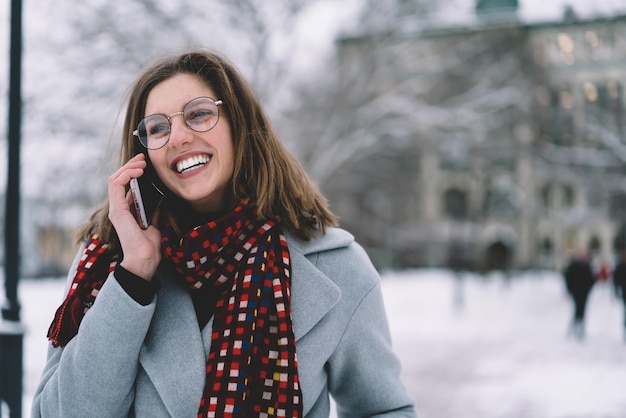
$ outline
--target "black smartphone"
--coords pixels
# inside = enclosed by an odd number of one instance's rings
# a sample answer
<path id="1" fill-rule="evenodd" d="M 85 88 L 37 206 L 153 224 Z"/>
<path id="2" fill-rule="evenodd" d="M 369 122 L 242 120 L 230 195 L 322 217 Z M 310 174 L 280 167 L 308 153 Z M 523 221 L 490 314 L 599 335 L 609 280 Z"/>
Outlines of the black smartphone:
<path id="1" fill-rule="evenodd" d="M 133 199 L 133 203 L 135 216 L 141 228 L 146 229 L 149 225 L 155 212 L 165 195 L 164 188 L 157 179 L 156 174 L 149 166 L 141 177 L 131 179 L 130 184 L 130 189 Z"/>

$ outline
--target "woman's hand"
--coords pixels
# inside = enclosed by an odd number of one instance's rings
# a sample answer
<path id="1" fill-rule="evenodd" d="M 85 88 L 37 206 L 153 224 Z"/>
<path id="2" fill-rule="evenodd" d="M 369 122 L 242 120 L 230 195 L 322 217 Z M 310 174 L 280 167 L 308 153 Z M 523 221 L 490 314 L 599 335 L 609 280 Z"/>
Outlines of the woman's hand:
<path id="1" fill-rule="evenodd" d="M 153 278 L 160 260 L 160 244 L 161 234 L 153 222 L 158 218 L 158 212 L 153 218 L 149 227 L 145 230 L 141 229 L 131 210 L 133 200 L 129 190 L 127 193 L 127 186 L 132 178 L 140 177 L 143 173 L 146 166 L 145 156 L 141 153 L 131 159 L 108 178 L 109 212 L 109 218 L 118 235 L 123 253 L 123 258 L 120 265 L 129 271 L 149 281 Z"/>

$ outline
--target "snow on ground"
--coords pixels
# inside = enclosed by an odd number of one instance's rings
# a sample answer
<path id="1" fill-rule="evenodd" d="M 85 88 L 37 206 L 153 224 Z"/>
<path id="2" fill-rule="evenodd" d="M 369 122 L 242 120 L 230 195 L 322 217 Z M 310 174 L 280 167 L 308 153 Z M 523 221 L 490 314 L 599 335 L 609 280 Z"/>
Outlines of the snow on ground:
<path id="1" fill-rule="evenodd" d="M 586 340 L 581 342 L 566 338 L 566 330 L 572 309 L 564 289 L 561 277 L 552 273 L 538 273 L 516 276 L 508 283 L 502 276 L 494 275 L 486 278 L 468 275 L 461 281 L 446 271 L 427 270 L 383 273 L 383 290 L 395 349 L 403 362 L 403 376 L 410 392 L 417 400 L 419 418 L 536 418 L 626 418 L 626 398 L 623 387 L 626 382 L 626 346 L 622 329 L 623 311 L 608 285 L 595 286 L 589 302 Z M 26 328 L 24 362 L 24 416 L 28 416 L 31 402 L 45 359 L 47 328 L 62 297 L 64 282 L 59 279 L 24 280 L 19 287 L 23 321 Z"/>
<path id="2" fill-rule="evenodd" d="M 566 331 L 572 308 L 565 292 L 561 276 L 554 274 L 530 274 L 513 278 L 508 285 L 502 277 L 494 276 L 484 279 L 469 275 L 461 283 L 445 272 L 404 272 L 384 275 L 383 287 L 395 348 L 403 362 L 405 380 L 418 405 L 418 412 L 425 418 L 463 417 L 611 418 L 626 417 L 626 397 L 623 390 L 626 379 L 626 349 L 622 326 L 623 315 L 622 304 L 616 300 L 609 284 L 595 286 L 590 297 L 587 315 L 587 339 L 581 342 L 566 338 Z"/>

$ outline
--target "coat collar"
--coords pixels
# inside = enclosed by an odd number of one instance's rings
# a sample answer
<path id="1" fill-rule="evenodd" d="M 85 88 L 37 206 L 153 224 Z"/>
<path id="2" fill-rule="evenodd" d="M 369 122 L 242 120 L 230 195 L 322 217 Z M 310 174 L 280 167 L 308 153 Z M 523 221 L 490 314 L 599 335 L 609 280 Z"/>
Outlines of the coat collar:
<path id="1" fill-rule="evenodd" d="M 187 291 L 167 277 L 167 272 L 162 270 L 157 273 L 162 283 L 162 287 L 157 296 L 158 301 L 152 323 L 139 356 L 140 362 L 160 395 L 163 402 L 172 416 L 193 416 L 197 413 L 198 403 L 204 388 L 205 352 L 192 301 Z M 320 235 L 309 241 L 300 240 L 289 232 L 284 232 L 289 246 L 292 269 L 291 298 L 293 329 L 297 341 L 305 335 L 334 307 L 341 297 L 341 290 L 327 275 L 316 266 L 318 253 L 347 246 L 354 241 L 354 237 L 345 231 L 331 227 L 324 235 Z"/>
<path id="2" fill-rule="evenodd" d="M 327 229 L 325 234 L 317 233 L 311 240 L 305 241 L 299 238 L 288 230 L 284 232 L 289 246 L 290 252 L 295 251 L 307 255 L 324 251 L 346 247 L 354 241 L 354 236 L 342 229 L 332 227 Z"/>

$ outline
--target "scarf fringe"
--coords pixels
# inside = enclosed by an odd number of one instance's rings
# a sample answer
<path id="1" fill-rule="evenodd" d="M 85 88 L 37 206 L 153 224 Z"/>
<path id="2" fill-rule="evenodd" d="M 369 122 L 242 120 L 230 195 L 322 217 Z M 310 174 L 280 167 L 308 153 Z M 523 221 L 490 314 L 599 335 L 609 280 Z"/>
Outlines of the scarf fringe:
<path id="1" fill-rule="evenodd" d="M 56 311 L 54 319 L 49 328 L 47 336 L 54 347 L 61 347 L 66 345 L 74 336 L 79 327 L 80 322 L 79 318 L 81 314 L 80 310 L 83 306 L 83 304 L 78 298 L 68 295 L 64 302 Z"/>

